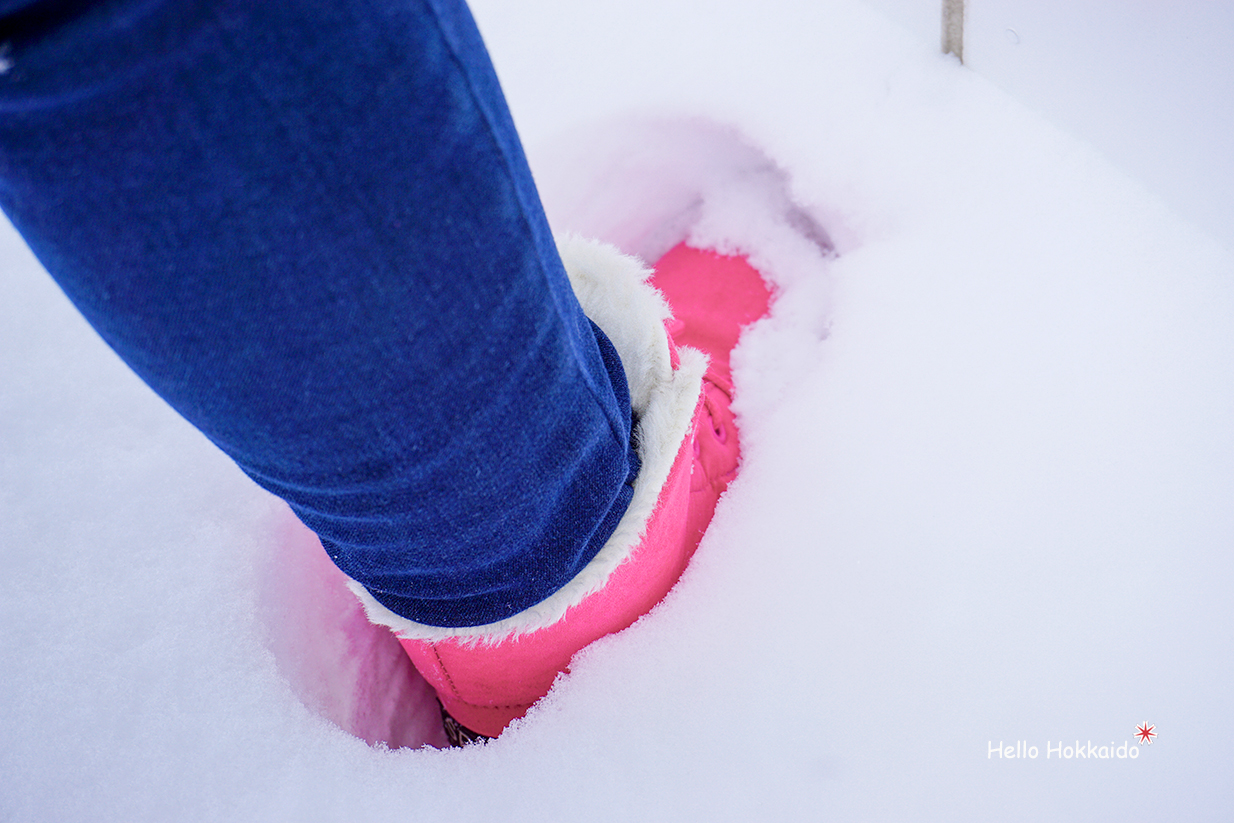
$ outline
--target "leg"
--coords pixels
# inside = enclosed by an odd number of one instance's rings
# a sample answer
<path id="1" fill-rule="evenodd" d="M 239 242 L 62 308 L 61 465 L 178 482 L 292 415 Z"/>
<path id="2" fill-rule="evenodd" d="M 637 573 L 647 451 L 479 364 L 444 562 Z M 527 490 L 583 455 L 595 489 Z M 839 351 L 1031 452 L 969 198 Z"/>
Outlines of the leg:
<path id="1" fill-rule="evenodd" d="M 349 576 L 372 618 L 394 629 L 447 708 L 483 734 L 495 734 L 542 695 L 579 647 L 632 623 L 669 591 L 694 549 L 738 458 L 728 410 L 727 350 L 677 353 L 664 328 L 668 310 L 638 262 L 588 244 L 572 244 L 572 288 L 554 248 L 508 114 L 474 26 L 457 0 L 381 0 L 345 8 L 183 0 L 19 0 L 0 10 L 0 203 L 45 265 L 98 331 L 144 380 L 266 488 L 286 499 Z M 686 282 L 711 281 L 725 265 L 713 256 L 695 259 Z M 732 316 L 734 330 L 766 309 L 766 294 L 756 272 L 741 266 L 761 301 L 749 318 Z"/>
<path id="2" fill-rule="evenodd" d="M 541 601 L 574 577 L 602 547 L 628 505 L 636 469 L 625 375 L 610 341 L 584 316 L 565 277 L 494 74 L 465 7 L 449 0 L 356 4 L 46 0 L 21 4 L 2 19 L 5 69 L 0 75 L 0 203 L 44 264 L 103 337 L 145 381 L 266 488 L 288 501 L 340 566 L 386 608 L 417 623 L 454 627 L 492 623 Z"/>

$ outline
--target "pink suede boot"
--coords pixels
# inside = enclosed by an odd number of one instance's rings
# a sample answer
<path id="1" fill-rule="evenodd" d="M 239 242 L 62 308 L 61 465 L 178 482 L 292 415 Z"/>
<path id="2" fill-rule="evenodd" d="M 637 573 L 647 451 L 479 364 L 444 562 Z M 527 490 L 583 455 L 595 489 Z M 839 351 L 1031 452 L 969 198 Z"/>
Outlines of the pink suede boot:
<path id="1" fill-rule="evenodd" d="M 572 239 L 562 243 L 561 254 L 584 312 L 605 331 L 621 356 L 639 423 L 637 434 L 641 467 L 629 508 L 603 549 L 569 584 L 541 603 L 499 623 L 478 627 L 444 628 L 416 624 L 385 609 L 356 584 L 352 586 L 373 621 L 393 628 L 417 669 L 439 694 L 450 740 L 457 745 L 482 737 L 494 737 L 547 693 L 557 675 L 566 670 L 574 653 L 599 638 L 628 627 L 663 598 L 679 578 L 710 521 L 719 497 L 738 470 L 739 446 L 730 408 L 732 389 L 729 355 L 744 326 L 767 313 L 770 296 L 759 274 L 743 258 L 725 257 L 679 245 L 661 259 L 651 280 L 640 262 L 602 244 Z"/>

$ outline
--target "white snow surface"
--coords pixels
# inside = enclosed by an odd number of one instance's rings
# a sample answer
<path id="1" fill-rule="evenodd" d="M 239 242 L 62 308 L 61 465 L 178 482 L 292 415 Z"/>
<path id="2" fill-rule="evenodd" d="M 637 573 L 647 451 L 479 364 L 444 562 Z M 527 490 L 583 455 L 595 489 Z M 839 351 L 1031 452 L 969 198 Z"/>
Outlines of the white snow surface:
<path id="1" fill-rule="evenodd" d="M 1097 146 L 1111 162 L 1137 179 L 1175 210 L 1227 244 L 1234 244 L 1234 153 L 1229 149 L 1234 129 L 1234 51 L 1228 47 L 1234 36 L 1234 3 L 1224 0 L 1178 3 L 1135 0 L 964 0 L 964 63 L 1066 129 Z M 940 42 L 940 0 L 867 0 L 922 39 L 933 44 Z"/>
<path id="2" fill-rule="evenodd" d="M 711 181 L 693 237 L 751 252 L 780 291 L 770 318 L 748 333 L 735 356 L 744 464 L 686 576 L 664 604 L 633 628 L 587 649 L 546 700 L 496 742 L 459 751 L 395 746 L 433 737 L 432 705 L 388 637 L 368 632 L 313 545 L 287 514 L 142 385 L 88 329 L 9 228 L 0 233 L 0 471 L 3 475 L 0 527 L 0 821 L 688 820 L 1225 820 L 1234 804 L 1229 757 L 1234 673 L 1234 256 L 1088 147 L 853 0 L 745 3 L 626 0 L 474 4 L 557 230 L 586 230 L 650 255 L 665 241 L 647 227 L 689 203 L 690 180 Z M 794 200 L 824 225 L 838 253 L 826 263 L 778 238 L 758 175 L 725 177 L 726 141 L 690 140 L 731 127 L 788 173 Z M 1138 757 L 1074 757 L 1076 745 L 1135 748 Z M 993 752 L 1020 740 L 1039 756 L 1008 759 Z M 1154 744 L 1135 745 L 1134 726 L 1156 724 Z M 405 713 L 382 711 L 394 694 Z"/>

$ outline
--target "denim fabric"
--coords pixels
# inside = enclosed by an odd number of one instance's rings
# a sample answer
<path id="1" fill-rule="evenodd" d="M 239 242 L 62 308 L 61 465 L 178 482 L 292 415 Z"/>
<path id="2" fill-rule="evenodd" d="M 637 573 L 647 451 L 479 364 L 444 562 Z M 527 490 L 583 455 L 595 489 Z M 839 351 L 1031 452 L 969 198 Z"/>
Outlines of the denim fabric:
<path id="1" fill-rule="evenodd" d="M 0 39 L 0 205 L 81 312 L 140 377 L 267 489 L 289 502 L 341 568 L 397 614 L 436 626 L 471 626 L 503 619 L 545 598 L 573 577 L 604 544 L 628 504 L 637 467 L 626 378 L 612 345 L 583 314 L 566 279 L 494 72 L 465 5 L 451 0 L 105 1 L 6 2 Z"/>

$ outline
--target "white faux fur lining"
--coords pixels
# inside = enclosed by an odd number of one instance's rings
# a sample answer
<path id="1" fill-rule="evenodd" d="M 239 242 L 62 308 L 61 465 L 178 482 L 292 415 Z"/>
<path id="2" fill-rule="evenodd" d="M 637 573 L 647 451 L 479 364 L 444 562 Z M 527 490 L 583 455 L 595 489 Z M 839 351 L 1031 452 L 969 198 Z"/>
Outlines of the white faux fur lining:
<path id="1" fill-rule="evenodd" d="M 505 638 L 526 633 L 555 624 L 572 607 L 603 587 L 612 573 L 637 548 L 681 444 L 689 430 L 707 363 L 706 355 L 691 349 L 679 349 L 679 369 L 672 371 L 664 322 L 671 314 L 660 293 L 646 282 L 651 272 L 636 258 L 625 256 L 612 246 L 569 236 L 559 242 L 559 249 L 574 291 L 587 316 L 603 329 L 621 357 L 639 423 L 634 436 L 641 463 L 630 505 L 603 548 L 569 583 L 545 600 L 504 620 L 478 627 L 436 627 L 413 622 L 387 609 L 355 580 L 348 585 L 359 598 L 371 622 L 392 628 L 399 637 L 432 641 L 454 637 L 473 642 L 495 643 Z"/>

